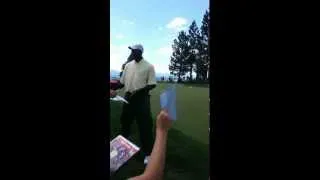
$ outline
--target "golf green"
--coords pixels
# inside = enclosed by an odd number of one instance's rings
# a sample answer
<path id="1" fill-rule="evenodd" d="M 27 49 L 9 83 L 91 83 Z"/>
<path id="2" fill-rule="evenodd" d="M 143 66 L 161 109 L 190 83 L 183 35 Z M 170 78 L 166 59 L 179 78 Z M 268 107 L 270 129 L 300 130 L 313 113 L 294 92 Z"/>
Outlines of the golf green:
<path id="1" fill-rule="evenodd" d="M 208 86 L 188 85 L 176 84 L 177 104 L 177 118 L 169 132 L 168 138 L 167 151 L 165 174 L 164 180 L 184 179 L 182 180 L 205 179 L 209 178 L 209 134 L 208 130 L 209 124 L 209 101 L 209 90 Z M 114 174 L 112 175 L 111 179 L 124 179 L 141 174 L 145 168 L 143 164 L 143 154 L 138 154 L 131 159 Z M 120 128 L 120 116 L 122 109 L 122 104 L 119 102 L 111 102 L 110 103 L 111 120 L 110 125 L 111 129 L 111 140 L 118 135 Z M 151 93 L 151 107 L 154 121 L 160 109 L 160 95 L 166 87 L 171 86 L 171 84 L 160 83 Z M 132 136 L 128 139 L 139 146 L 140 146 L 139 135 L 136 124 L 134 124 L 132 128 Z"/>

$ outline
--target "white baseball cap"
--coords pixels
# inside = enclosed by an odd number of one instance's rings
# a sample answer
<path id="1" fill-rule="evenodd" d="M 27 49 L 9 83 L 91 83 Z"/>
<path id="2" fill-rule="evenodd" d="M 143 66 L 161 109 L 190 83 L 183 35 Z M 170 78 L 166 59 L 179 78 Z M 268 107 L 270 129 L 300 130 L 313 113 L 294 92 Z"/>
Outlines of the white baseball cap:
<path id="1" fill-rule="evenodd" d="M 135 45 L 127 47 L 132 50 L 139 50 L 143 53 L 144 50 L 142 45 L 141 44 L 137 44 Z"/>

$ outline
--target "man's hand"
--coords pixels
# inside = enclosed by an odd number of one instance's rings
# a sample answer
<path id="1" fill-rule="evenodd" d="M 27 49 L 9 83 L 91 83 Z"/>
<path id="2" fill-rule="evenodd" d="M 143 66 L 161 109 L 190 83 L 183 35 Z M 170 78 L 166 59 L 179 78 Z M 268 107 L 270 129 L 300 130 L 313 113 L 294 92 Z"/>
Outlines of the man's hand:
<path id="1" fill-rule="evenodd" d="M 110 97 L 113 98 L 117 95 L 117 92 L 114 90 L 110 90 Z"/>
<path id="2" fill-rule="evenodd" d="M 142 89 L 138 89 L 133 91 L 132 93 L 131 91 L 130 97 L 132 97 L 138 93 L 144 91 L 142 90 L 146 90 L 143 88 Z"/>
<path id="3" fill-rule="evenodd" d="M 135 91 L 131 92 L 130 97 L 135 96 L 133 95 L 137 94 L 138 91 L 139 93 L 139 89 L 137 90 L 133 90 Z"/>
<path id="4" fill-rule="evenodd" d="M 131 93 L 131 97 L 136 94 L 139 93 L 147 93 L 151 90 L 157 86 L 155 85 L 148 85 L 143 88 L 139 89 L 138 89 L 134 91 Z"/>
<path id="5" fill-rule="evenodd" d="M 156 127 L 158 130 L 167 131 L 171 128 L 172 124 L 172 122 L 169 118 L 167 111 L 163 110 L 158 114 L 157 118 Z"/>

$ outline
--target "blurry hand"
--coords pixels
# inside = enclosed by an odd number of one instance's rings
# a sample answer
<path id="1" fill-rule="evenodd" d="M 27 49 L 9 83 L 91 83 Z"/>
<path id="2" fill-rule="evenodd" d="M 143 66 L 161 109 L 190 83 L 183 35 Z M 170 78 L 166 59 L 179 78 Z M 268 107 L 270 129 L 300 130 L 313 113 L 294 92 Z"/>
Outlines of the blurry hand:
<path id="1" fill-rule="evenodd" d="M 172 122 L 169 118 L 168 113 L 164 110 L 163 110 L 158 114 L 157 118 L 156 127 L 158 130 L 162 130 L 166 131 L 170 130 L 168 129 L 171 128 L 172 124 Z"/>
<path id="2" fill-rule="evenodd" d="M 141 89 L 136 89 L 138 90 L 134 90 L 131 94 L 130 97 L 132 97 L 141 91 Z"/>
<path id="3" fill-rule="evenodd" d="M 139 91 L 137 90 L 133 90 L 135 91 L 131 92 L 131 97 L 137 93 Z"/>
<path id="4" fill-rule="evenodd" d="M 110 90 L 110 97 L 112 98 L 116 96 L 117 94 L 118 93 L 114 90 Z"/>

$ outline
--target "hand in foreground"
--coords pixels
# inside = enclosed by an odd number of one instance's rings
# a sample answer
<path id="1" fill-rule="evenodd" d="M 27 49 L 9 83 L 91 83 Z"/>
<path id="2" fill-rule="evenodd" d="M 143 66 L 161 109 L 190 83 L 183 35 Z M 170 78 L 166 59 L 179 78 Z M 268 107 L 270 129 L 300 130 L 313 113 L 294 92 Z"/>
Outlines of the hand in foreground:
<path id="1" fill-rule="evenodd" d="M 162 110 L 158 115 L 157 117 L 156 128 L 160 130 L 168 131 L 169 129 L 169 127 L 170 129 L 172 125 L 172 121 L 169 118 L 169 116 L 167 112 L 168 111 Z"/>
<path id="2" fill-rule="evenodd" d="M 114 98 L 117 94 L 118 93 L 114 90 L 110 90 L 110 98 Z"/>

